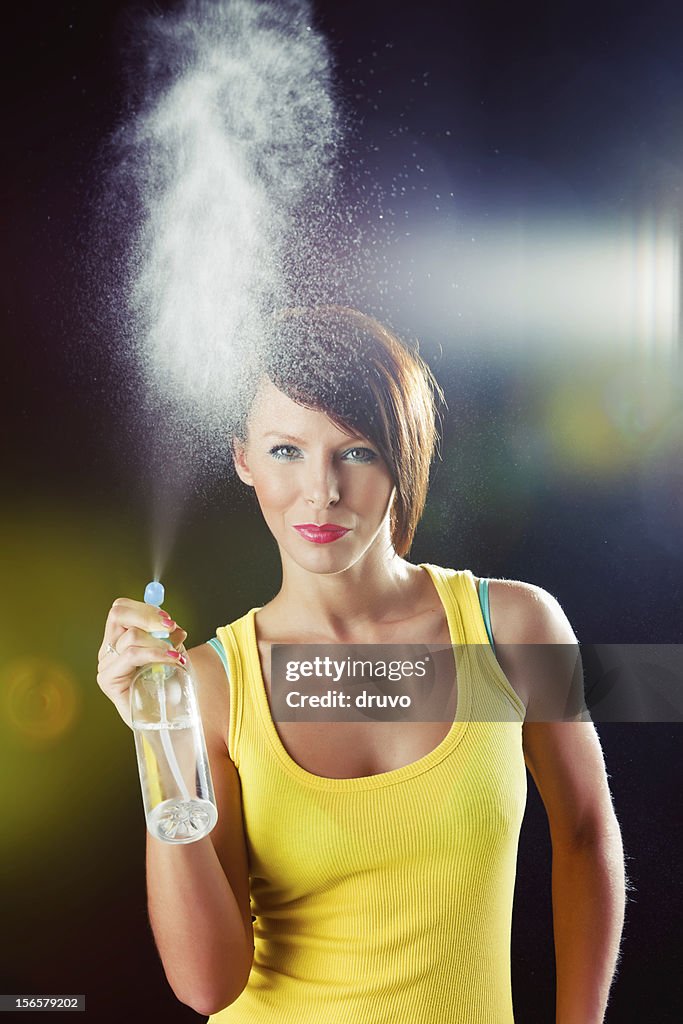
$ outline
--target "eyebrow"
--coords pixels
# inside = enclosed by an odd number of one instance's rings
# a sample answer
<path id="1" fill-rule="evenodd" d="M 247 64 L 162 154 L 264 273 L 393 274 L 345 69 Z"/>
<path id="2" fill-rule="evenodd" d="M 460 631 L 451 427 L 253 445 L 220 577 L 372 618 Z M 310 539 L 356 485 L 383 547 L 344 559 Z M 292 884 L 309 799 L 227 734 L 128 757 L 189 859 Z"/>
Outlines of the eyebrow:
<path id="1" fill-rule="evenodd" d="M 301 445 L 306 443 L 305 440 L 296 436 L 277 431 L 270 431 L 262 435 L 263 440 L 271 437 Z M 370 443 L 367 439 L 360 435 L 353 435 L 348 435 L 350 441 L 362 441 L 365 443 Z"/>

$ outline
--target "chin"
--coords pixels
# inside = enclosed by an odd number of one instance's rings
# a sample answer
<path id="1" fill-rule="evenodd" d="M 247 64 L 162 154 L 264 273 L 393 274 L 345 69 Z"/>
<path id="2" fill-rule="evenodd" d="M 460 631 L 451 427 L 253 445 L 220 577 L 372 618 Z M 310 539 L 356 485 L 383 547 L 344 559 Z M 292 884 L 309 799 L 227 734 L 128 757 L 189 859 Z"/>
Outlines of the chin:
<path id="1" fill-rule="evenodd" d="M 357 558 L 346 556 L 347 557 L 334 556 L 330 553 L 320 553 L 314 552 L 306 558 L 300 556 L 294 559 L 300 567 L 318 575 L 331 575 L 343 572 L 354 564 Z"/>
<path id="2" fill-rule="evenodd" d="M 350 568 L 361 558 L 364 552 L 352 551 L 330 550 L 334 545 L 325 545 L 315 546 L 311 544 L 308 551 L 294 551 L 285 549 L 289 557 L 293 561 L 301 568 L 318 575 L 331 575 L 341 573 Z"/>

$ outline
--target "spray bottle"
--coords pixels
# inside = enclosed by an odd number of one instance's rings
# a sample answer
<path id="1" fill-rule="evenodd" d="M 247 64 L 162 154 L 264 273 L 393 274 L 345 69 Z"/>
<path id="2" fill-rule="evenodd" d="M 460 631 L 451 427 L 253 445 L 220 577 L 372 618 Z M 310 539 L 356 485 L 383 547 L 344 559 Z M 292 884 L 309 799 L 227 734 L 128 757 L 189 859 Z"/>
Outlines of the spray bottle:
<path id="1" fill-rule="evenodd" d="M 131 722 L 134 732 L 137 756 L 147 827 L 154 837 L 173 844 L 187 844 L 201 839 L 213 829 L 218 817 L 203 730 L 193 681 L 188 671 L 179 664 L 155 663 L 144 667 L 136 675 L 130 690 L 131 700 Z M 144 602 L 157 607 L 163 605 L 164 587 L 154 580 L 145 589 Z M 151 631 L 151 636 L 161 639 L 170 637 L 166 629 Z"/>

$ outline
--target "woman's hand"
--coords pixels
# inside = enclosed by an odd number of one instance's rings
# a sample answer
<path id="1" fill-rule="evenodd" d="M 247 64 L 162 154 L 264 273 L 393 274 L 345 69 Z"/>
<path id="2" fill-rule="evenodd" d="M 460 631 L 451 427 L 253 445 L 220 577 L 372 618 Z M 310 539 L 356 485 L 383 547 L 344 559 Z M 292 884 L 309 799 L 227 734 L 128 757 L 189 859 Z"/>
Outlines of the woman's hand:
<path id="1" fill-rule="evenodd" d="M 131 728 L 130 707 L 130 687 L 139 668 L 155 662 L 180 663 L 185 664 L 184 650 L 176 650 L 187 637 L 187 633 L 177 625 L 167 613 L 156 607 L 142 602 L 126 598 L 116 598 L 107 618 L 103 639 L 98 655 L 97 681 L 100 688 L 113 703 L 125 723 Z M 150 636 L 150 631 L 166 630 L 170 633 L 169 640 L 173 647 L 165 640 Z"/>

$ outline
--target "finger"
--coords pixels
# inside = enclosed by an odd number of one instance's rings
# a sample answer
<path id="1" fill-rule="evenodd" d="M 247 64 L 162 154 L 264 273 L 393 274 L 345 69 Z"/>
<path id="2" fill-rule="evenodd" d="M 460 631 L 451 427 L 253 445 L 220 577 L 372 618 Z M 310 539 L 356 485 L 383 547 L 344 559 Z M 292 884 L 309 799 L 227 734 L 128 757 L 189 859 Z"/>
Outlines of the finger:
<path id="1" fill-rule="evenodd" d="M 107 652 L 107 654 L 120 657 L 124 655 L 127 649 L 134 646 L 139 647 L 149 647 L 158 650 L 165 650 L 169 645 L 165 640 L 153 636 L 145 630 L 135 627 L 131 627 L 124 630 L 116 645 L 112 645 L 115 650 Z"/>
<path id="2" fill-rule="evenodd" d="M 110 647 L 115 648 L 118 652 L 118 643 L 125 632 L 125 627 L 115 622 L 108 617 L 106 622 L 104 635 L 102 641 L 98 654 L 98 661 L 112 653 Z"/>
<path id="3" fill-rule="evenodd" d="M 157 639 L 157 647 L 130 645 L 119 655 L 113 655 L 100 665 L 97 677 L 98 685 L 104 690 L 114 692 L 126 690 L 131 684 L 132 677 L 139 669 L 148 665 L 157 663 L 166 664 L 184 664 L 184 658 L 167 645 L 160 646 Z"/>
<path id="4" fill-rule="evenodd" d="M 172 615 L 165 610 L 152 605 L 126 598 L 118 598 L 113 603 L 109 615 L 109 621 L 125 628 L 137 627 L 147 632 L 156 631 L 167 629 L 172 630 L 177 629 L 177 624 L 173 619 Z"/>
<path id="5" fill-rule="evenodd" d="M 183 628 L 177 627 L 171 634 L 169 638 L 173 646 L 173 647 L 177 647 L 184 642 L 187 637 L 187 633 Z"/>
<path id="6" fill-rule="evenodd" d="M 148 633 L 165 629 L 174 630 L 178 627 L 165 611 L 154 606 L 126 598 L 117 598 L 113 603 L 107 618 L 103 640 L 100 650 L 103 654 L 109 642 L 115 647 L 126 629 L 136 627 Z"/>
<path id="7" fill-rule="evenodd" d="M 168 664 L 184 663 L 185 658 L 171 647 L 167 646 L 153 648 L 146 645 L 140 646 L 133 645 L 127 648 L 118 661 L 116 667 L 116 671 L 119 678 L 125 676 L 130 682 L 130 675 L 136 670 L 148 665 L 157 663 Z"/>
<path id="8" fill-rule="evenodd" d="M 117 641 L 110 645 L 103 643 L 98 655 L 98 666 L 114 658 L 120 658 L 130 646 L 142 647 L 146 646 L 163 651 L 172 644 L 171 637 L 166 641 L 162 638 L 152 636 L 148 631 L 133 627 L 122 629 Z M 185 631 L 176 628 L 175 635 L 182 637 Z"/>

